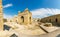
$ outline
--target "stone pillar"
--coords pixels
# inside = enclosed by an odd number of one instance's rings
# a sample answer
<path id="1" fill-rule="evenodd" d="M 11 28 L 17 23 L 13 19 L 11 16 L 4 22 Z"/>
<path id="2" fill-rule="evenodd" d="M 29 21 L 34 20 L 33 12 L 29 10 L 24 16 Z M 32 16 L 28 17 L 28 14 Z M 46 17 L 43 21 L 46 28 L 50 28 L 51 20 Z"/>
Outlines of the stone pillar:
<path id="1" fill-rule="evenodd" d="M 18 11 L 18 18 L 17 16 L 18 21 L 17 21 L 20 25 L 21 23 L 21 13 L 22 12 Z"/>
<path id="2" fill-rule="evenodd" d="M 3 13 L 2 8 L 3 10 L 2 5 L 2 0 L 0 0 L 0 30 L 3 30 Z"/>

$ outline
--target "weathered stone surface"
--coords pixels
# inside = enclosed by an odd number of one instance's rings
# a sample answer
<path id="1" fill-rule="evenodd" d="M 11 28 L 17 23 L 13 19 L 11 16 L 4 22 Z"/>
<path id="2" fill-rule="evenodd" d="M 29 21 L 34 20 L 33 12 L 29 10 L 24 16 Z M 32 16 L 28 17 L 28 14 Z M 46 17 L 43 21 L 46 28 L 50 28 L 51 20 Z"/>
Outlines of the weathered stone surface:
<path id="1" fill-rule="evenodd" d="M 3 30 L 8 30 L 9 31 L 11 27 L 6 25 L 5 24 Z"/>
<path id="2" fill-rule="evenodd" d="M 58 15 L 55 15 L 44 18 L 41 19 L 41 22 L 49 22 L 53 24 L 55 26 L 59 26 L 60 28 L 60 14 L 56 14 Z"/>
<path id="3" fill-rule="evenodd" d="M 24 25 L 28 24 L 31 24 L 32 22 L 32 14 L 28 9 L 27 7 L 22 13 L 18 13 L 18 17 L 17 15 L 18 21 L 16 21 L 20 24 L 26 24 Z"/>
<path id="4" fill-rule="evenodd" d="M 9 37 L 19 37 L 15 34 L 13 34 Z"/>
<path id="5" fill-rule="evenodd" d="M 3 10 L 2 5 L 2 0 L 0 0 L 0 30 L 3 30 L 3 15 L 2 8 Z"/>
<path id="6" fill-rule="evenodd" d="M 59 27 L 52 26 L 50 27 L 44 26 L 44 24 L 39 26 L 41 27 L 41 28 L 48 32 L 52 32 L 59 29 Z"/>

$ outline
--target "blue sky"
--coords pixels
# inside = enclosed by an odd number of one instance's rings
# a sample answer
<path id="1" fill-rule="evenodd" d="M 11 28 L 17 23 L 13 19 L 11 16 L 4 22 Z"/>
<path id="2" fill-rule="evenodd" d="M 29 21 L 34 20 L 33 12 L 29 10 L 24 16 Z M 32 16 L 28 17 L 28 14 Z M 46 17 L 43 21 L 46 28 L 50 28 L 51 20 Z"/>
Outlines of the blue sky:
<path id="1" fill-rule="evenodd" d="M 34 13 L 33 10 L 35 11 L 35 10 L 44 8 L 45 10 L 46 8 L 53 9 L 60 9 L 60 0 L 3 0 L 3 8 L 4 6 L 3 10 L 4 14 L 9 15 L 17 15 L 19 10 L 22 11 L 26 8 L 27 8 L 32 12 Z M 49 15 L 50 15 L 50 14 L 49 13 Z M 35 16 L 34 15 L 34 17 L 35 17 Z"/>

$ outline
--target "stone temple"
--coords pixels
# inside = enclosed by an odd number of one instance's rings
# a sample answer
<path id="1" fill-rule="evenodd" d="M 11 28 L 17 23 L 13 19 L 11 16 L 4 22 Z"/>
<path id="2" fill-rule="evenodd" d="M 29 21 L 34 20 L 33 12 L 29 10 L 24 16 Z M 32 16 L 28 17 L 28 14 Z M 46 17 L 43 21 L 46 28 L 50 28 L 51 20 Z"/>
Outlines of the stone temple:
<path id="1" fill-rule="evenodd" d="M 18 21 L 17 22 L 21 24 L 31 24 L 32 22 L 32 14 L 28 9 L 27 7 L 23 12 L 18 12 Z"/>
<path id="2" fill-rule="evenodd" d="M 6 21 L 15 22 L 16 22 L 16 23 L 25 25 L 33 23 L 32 22 L 32 14 L 28 9 L 27 7 L 23 12 L 18 11 L 18 15 L 13 17 L 12 19 Z"/>

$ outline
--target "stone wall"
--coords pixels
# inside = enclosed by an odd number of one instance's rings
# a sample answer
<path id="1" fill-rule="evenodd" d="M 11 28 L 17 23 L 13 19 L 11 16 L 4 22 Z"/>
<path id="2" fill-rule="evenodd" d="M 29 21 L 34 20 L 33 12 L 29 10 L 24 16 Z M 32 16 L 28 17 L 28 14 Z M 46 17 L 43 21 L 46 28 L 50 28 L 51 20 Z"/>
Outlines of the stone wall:
<path id="1" fill-rule="evenodd" d="M 55 15 L 47 17 L 41 19 L 41 22 L 45 22 L 43 23 L 47 22 L 55 24 L 60 26 L 60 14 L 56 15 Z"/>

